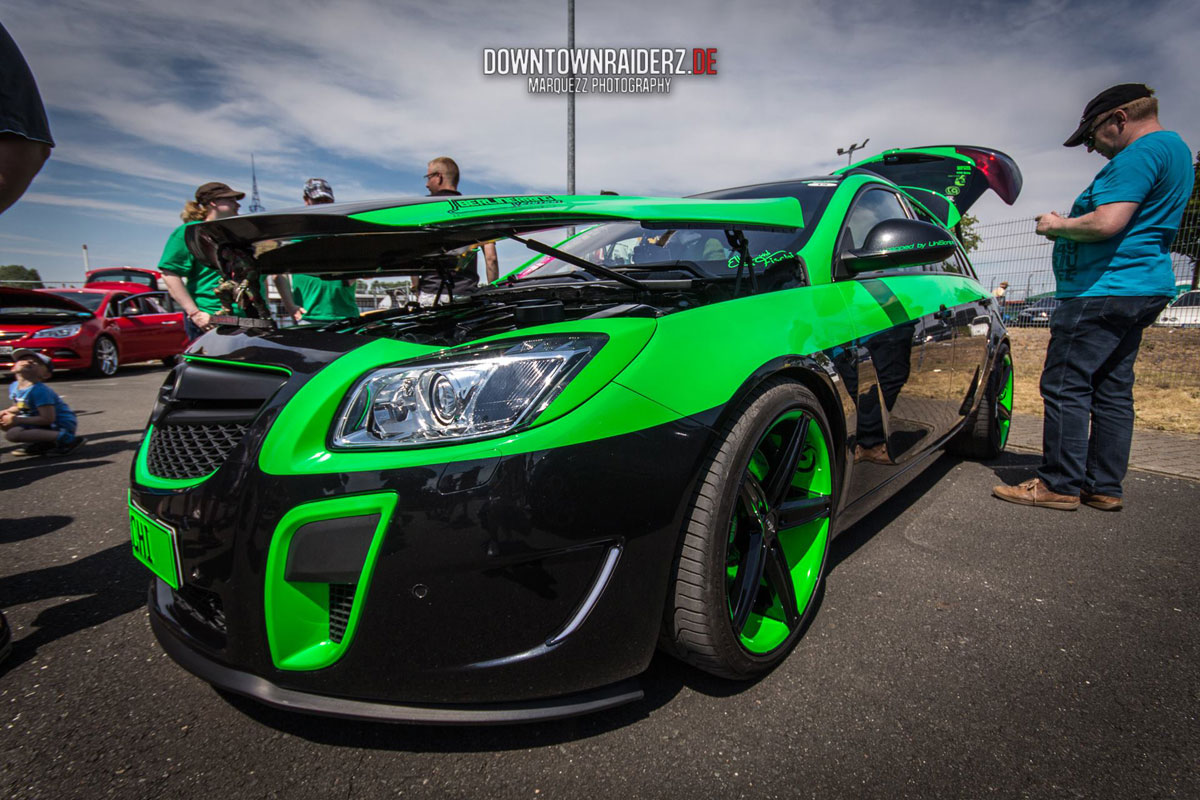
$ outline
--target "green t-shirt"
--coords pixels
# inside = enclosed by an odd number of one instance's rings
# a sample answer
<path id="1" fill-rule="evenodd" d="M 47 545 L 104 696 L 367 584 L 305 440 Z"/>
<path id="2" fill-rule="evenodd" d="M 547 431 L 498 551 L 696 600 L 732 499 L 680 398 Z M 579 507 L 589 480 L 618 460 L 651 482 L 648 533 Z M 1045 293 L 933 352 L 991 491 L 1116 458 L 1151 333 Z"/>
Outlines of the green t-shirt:
<path id="1" fill-rule="evenodd" d="M 359 316 L 360 312 L 355 299 L 355 284 L 345 285 L 341 279 L 326 279 L 304 274 L 291 274 L 293 300 L 297 306 L 308 309 L 301 322 L 327 322 Z"/>
<path id="2" fill-rule="evenodd" d="M 188 249 L 184 237 L 185 229 L 197 222 L 188 222 L 175 229 L 167 240 L 159 265 L 159 270 L 178 276 L 184 280 L 187 288 L 200 310 L 210 314 L 220 313 L 221 303 L 215 294 L 215 290 L 222 280 L 220 273 L 213 269 L 197 262 Z M 264 283 L 260 277 L 259 286 L 260 295 L 266 303 L 267 296 Z M 240 307 L 235 304 L 232 313 L 237 316 L 245 316 Z"/>

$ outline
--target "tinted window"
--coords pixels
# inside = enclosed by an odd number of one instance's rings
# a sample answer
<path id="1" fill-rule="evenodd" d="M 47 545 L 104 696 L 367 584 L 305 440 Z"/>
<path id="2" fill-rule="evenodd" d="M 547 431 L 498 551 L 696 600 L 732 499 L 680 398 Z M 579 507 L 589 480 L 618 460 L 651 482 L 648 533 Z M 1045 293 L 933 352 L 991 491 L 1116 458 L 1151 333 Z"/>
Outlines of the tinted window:
<path id="1" fill-rule="evenodd" d="M 1188 293 L 1179 298 L 1172 306 L 1176 308 L 1191 307 L 1200 306 L 1200 293 Z"/>
<path id="2" fill-rule="evenodd" d="M 92 311 L 97 310 L 106 296 L 102 293 L 98 293 L 78 291 L 56 291 L 48 293 L 71 300 L 83 306 Z"/>
<path id="3" fill-rule="evenodd" d="M 89 280 L 92 282 L 117 282 L 119 281 L 135 283 L 147 286 L 154 286 L 154 279 L 152 275 L 146 273 L 120 270 L 106 270 L 93 273 Z"/>
<path id="4" fill-rule="evenodd" d="M 848 217 L 840 244 L 840 250 L 854 249 L 862 246 L 870 230 L 881 221 L 892 219 L 906 219 L 908 216 L 898 196 L 887 190 L 868 190 L 859 197 Z"/>

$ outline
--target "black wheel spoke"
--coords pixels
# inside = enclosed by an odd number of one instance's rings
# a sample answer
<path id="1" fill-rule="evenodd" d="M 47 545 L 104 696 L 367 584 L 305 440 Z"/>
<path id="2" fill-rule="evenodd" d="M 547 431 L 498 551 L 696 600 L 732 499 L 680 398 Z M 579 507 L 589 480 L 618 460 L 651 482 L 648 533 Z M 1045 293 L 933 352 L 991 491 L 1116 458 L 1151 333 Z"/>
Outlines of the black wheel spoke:
<path id="1" fill-rule="evenodd" d="M 740 496 L 747 513 L 758 529 L 761 530 L 765 522 L 766 515 L 768 511 L 768 502 L 761 483 L 751 474 L 747 473 L 743 479 L 740 491 Z"/>
<path id="2" fill-rule="evenodd" d="M 999 404 L 998 409 L 998 418 L 1002 421 L 1011 421 L 1012 414 L 1011 410 Z"/>
<path id="3" fill-rule="evenodd" d="M 739 634 L 745 627 L 758 596 L 767 558 L 766 538 L 760 529 L 750 534 L 748 544 L 738 571 L 734 589 L 735 604 L 732 613 L 733 628 Z"/>
<path id="4" fill-rule="evenodd" d="M 819 519 L 826 518 L 830 515 L 831 505 L 829 496 L 822 495 L 788 501 L 780 505 L 778 509 L 779 528 L 781 531 L 800 526 Z"/>
<path id="5" fill-rule="evenodd" d="M 783 549 L 777 540 L 770 548 L 766 560 L 766 575 L 768 583 L 775 592 L 784 611 L 787 625 L 789 629 L 794 629 L 799 623 L 800 618 L 793 584 L 790 572 Z"/>
<path id="6" fill-rule="evenodd" d="M 779 451 L 777 463 L 773 465 L 766 490 L 766 496 L 771 507 L 777 507 L 781 505 L 789 490 L 808 433 L 809 419 L 808 415 L 802 415 L 793 427 L 790 435 Z"/>

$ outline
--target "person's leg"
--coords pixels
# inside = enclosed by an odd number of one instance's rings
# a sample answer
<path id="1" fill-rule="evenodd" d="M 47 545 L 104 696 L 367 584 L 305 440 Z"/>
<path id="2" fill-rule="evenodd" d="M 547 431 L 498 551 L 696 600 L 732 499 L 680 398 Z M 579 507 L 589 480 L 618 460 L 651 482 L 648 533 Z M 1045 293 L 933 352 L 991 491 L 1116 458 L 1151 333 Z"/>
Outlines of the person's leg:
<path id="1" fill-rule="evenodd" d="M 59 431 L 43 427 L 25 427 L 19 426 L 11 429 L 6 433 L 6 438 L 11 442 L 27 443 L 40 442 L 54 443 L 58 439 Z"/>
<path id="2" fill-rule="evenodd" d="M 1092 401 L 1092 377 L 1120 343 L 1123 336 L 1104 323 L 1103 316 L 1109 297 L 1083 297 L 1069 299 L 1060 305 L 1051 319 L 1051 335 L 1040 385 L 1045 411 L 1043 427 L 1043 461 L 1036 474 L 1050 491 L 1058 494 L 1079 496 L 1085 475 Z"/>
<path id="3" fill-rule="evenodd" d="M 1133 392 L 1134 366 L 1145 327 L 1152 323 L 1166 303 L 1167 298 L 1128 297 L 1112 299 L 1105 318 L 1115 333 L 1124 333 L 1109 359 L 1097 370 L 1093 383 L 1092 423 L 1083 492 L 1115 498 L 1122 498 L 1122 483 L 1127 471 L 1134 421 Z"/>

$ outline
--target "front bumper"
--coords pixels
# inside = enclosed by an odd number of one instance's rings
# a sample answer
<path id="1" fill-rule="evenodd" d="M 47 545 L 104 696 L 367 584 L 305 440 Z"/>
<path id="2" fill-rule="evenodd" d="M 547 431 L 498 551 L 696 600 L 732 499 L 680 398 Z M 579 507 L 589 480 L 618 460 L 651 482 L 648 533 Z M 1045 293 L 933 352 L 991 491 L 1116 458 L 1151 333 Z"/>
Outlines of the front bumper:
<path id="1" fill-rule="evenodd" d="M 404 468 L 303 475 L 271 475 L 257 466 L 262 443 L 283 399 L 266 409 L 218 469 L 196 485 L 174 488 L 133 483 L 131 503 L 176 533 L 181 586 L 176 590 L 157 579 L 150 595 L 151 619 L 163 647 L 187 669 L 212 683 L 281 707 L 341 716 L 423 722 L 503 722 L 557 718 L 636 700 L 640 693 L 626 681 L 645 670 L 656 647 L 671 566 L 701 460 L 712 442 L 712 430 L 687 418 L 630 434 L 536 452 Z M 333 642 L 333 584 L 325 591 L 318 574 L 299 581 L 282 580 L 298 509 L 379 497 L 388 498 L 366 576 L 353 595 L 352 624 Z M 280 594 L 297 589 L 297 603 L 279 603 Z"/>

